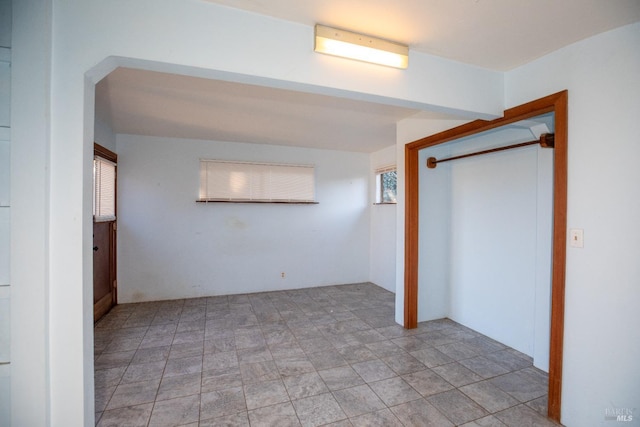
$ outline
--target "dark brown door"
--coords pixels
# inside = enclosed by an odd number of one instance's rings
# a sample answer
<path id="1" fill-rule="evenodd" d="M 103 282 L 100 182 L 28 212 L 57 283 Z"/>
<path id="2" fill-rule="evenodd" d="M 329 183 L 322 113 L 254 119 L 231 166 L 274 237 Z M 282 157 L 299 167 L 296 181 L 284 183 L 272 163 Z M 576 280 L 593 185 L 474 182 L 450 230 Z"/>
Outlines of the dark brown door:
<path id="1" fill-rule="evenodd" d="M 94 222 L 93 231 L 93 269 L 94 321 L 98 320 L 111 309 L 112 306 L 116 304 L 115 269 L 115 221 L 108 221 L 106 222 Z"/>
<path id="2" fill-rule="evenodd" d="M 94 321 L 98 320 L 108 312 L 117 302 L 116 243 L 116 183 L 117 155 L 104 147 L 94 144 L 94 177 L 93 236 L 93 283 Z"/>

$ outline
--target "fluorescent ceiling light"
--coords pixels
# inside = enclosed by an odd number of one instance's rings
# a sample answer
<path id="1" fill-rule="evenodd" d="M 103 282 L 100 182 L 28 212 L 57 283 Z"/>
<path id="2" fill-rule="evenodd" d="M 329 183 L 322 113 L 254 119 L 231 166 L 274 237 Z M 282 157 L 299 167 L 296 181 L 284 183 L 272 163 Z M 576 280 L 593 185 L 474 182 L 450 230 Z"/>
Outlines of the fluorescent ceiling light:
<path id="1" fill-rule="evenodd" d="M 319 25 L 315 25 L 315 51 L 321 53 L 393 67 L 397 68 L 406 69 L 408 65 L 408 46 L 385 40 L 344 30 L 337 29 Z"/>

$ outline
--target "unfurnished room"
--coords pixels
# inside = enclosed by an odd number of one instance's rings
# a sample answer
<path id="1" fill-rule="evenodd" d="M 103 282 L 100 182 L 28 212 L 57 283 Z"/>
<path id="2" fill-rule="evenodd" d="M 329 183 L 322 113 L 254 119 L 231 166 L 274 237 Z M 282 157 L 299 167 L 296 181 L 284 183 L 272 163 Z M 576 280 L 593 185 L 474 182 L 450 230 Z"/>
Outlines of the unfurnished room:
<path id="1" fill-rule="evenodd" d="M 0 1 L 0 425 L 23 426 L 577 426 L 640 425 L 640 339 L 639 234 L 635 226 L 640 213 L 637 133 L 640 107 L 640 4 L 637 0 L 556 2 L 463 0 L 449 2 L 315 1 L 142 0 L 134 1 Z"/>

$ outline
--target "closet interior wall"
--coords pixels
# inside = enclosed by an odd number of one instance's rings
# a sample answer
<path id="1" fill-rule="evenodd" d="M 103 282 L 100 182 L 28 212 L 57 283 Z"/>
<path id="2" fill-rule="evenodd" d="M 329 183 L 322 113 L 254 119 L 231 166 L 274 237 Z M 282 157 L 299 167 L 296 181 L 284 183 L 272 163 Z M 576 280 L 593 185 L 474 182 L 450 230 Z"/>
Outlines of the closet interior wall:
<path id="1" fill-rule="evenodd" d="M 429 157 L 444 158 L 509 144 L 532 140 L 529 129 L 506 127 L 419 151 L 420 206 L 418 292 L 418 321 L 448 317 L 533 357 L 535 366 L 548 372 L 549 351 L 553 193 L 553 150 L 534 145 L 440 164 L 434 169 L 426 168 L 426 162 Z"/>

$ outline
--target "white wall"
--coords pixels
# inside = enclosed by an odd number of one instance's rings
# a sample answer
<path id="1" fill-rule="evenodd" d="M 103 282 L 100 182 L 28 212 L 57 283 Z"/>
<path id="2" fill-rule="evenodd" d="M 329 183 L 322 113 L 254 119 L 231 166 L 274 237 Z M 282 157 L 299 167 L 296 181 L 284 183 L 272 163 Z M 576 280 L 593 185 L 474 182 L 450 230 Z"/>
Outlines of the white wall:
<path id="1" fill-rule="evenodd" d="M 451 285 L 451 205 L 452 201 L 451 182 L 451 163 L 444 163 L 431 170 L 426 167 L 426 160 L 430 157 L 442 158 L 450 156 L 451 150 L 450 145 L 441 145 L 419 151 L 419 209 L 421 216 L 419 223 L 419 238 L 418 249 L 419 257 L 418 280 L 418 321 L 424 321 L 449 317 L 451 312 L 450 305 Z"/>
<path id="2" fill-rule="evenodd" d="M 533 357 L 535 328 L 537 229 L 537 200 L 543 189 L 537 188 L 538 145 L 489 155 L 458 160 L 451 163 L 451 261 L 450 265 L 451 285 L 450 315 L 453 319 Z M 452 146 L 452 155 L 530 140 L 532 136 L 529 131 L 508 130 L 471 139 L 465 148 Z M 547 257 L 547 279 L 540 284 L 549 296 L 551 257 Z M 547 232 L 545 244 L 547 255 L 551 250 L 551 230 Z M 548 190 L 545 198 L 550 201 L 553 194 Z M 547 223 L 552 214 L 550 210 L 545 213 Z M 543 338 L 549 339 L 549 324 Z M 540 314 L 548 319 L 549 311 Z"/>
<path id="3" fill-rule="evenodd" d="M 170 139 L 118 134 L 118 270 L 119 298 L 121 302 L 143 301 L 284 289 L 361 282 L 369 280 L 369 154 L 254 144 Z M 316 168 L 317 205 L 197 203 L 199 180 L 199 162 L 200 158 L 300 164 L 314 164 Z"/>
<path id="4" fill-rule="evenodd" d="M 376 201 L 376 184 L 375 169 L 382 167 L 396 164 L 396 146 L 394 145 L 373 153 L 370 157 L 369 186 L 369 200 L 371 207 L 370 246 L 370 265 L 369 280 L 381 287 L 395 293 L 396 289 L 396 220 L 397 204 L 387 204 L 373 205 Z"/>
<path id="5" fill-rule="evenodd" d="M 0 0 L 0 425 L 9 425 L 11 417 L 10 366 L 10 335 L 11 301 L 10 272 L 10 158 L 11 152 L 10 137 L 11 80 L 10 75 L 11 53 L 11 0 Z"/>
<path id="6" fill-rule="evenodd" d="M 50 257 L 49 242 L 50 139 L 51 52 L 50 48 L 52 20 L 50 3 L 38 1 L 13 1 L 12 5 L 11 78 L 11 249 L 10 271 L 11 291 L 11 426 L 41 426 L 50 424 L 49 397 L 50 372 L 49 367 L 49 278 Z M 72 364 L 81 368 L 73 354 L 69 354 Z M 80 399 L 75 402 L 82 407 L 84 402 Z"/>
<path id="7" fill-rule="evenodd" d="M 640 155 L 640 130 L 640 24 L 634 24 L 574 44 L 506 74 L 507 105 L 512 106 L 564 89 L 569 90 L 568 228 L 584 228 L 584 249 L 567 247 L 562 420 L 567 427 L 604 424 L 605 409 L 640 407 L 640 343 L 638 302 L 640 298 L 640 232 L 637 225 L 640 217 L 640 168 L 636 165 Z M 640 416 L 637 408 L 634 414 L 634 424 L 638 423 Z"/>
<path id="8" fill-rule="evenodd" d="M 116 136 L 111 128 L 107 123 L 96 116 L 94 124 L 94 141 L 100 145 L 112 151 L 116 152 Z"/>
<path id="9" fill-rule="evenodd" d="M 535 366 L 547 372 L 549 371 L 551 312 L 551 286 L 553 250 L 553 187 L 554 171 L 553 150 L 537 148 L 537 155 L 536 209 L 535 268 L 534 322 L 533 351 L 531 355 Z"/>

